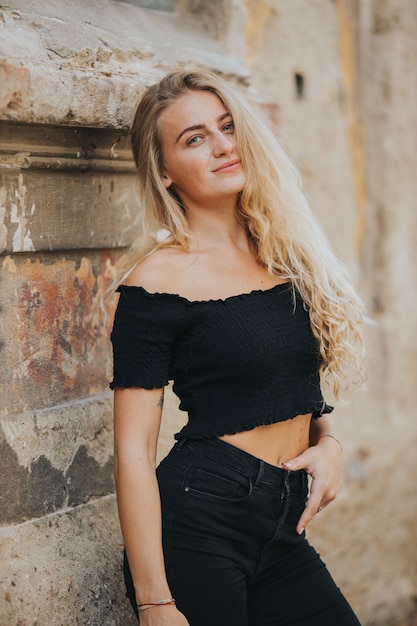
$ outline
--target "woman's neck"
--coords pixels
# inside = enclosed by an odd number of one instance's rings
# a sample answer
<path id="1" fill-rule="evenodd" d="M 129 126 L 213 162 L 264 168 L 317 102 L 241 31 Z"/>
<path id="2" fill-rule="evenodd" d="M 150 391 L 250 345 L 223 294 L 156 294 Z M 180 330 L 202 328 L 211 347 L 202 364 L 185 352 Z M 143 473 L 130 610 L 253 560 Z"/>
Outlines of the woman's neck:
<path id="1" fill-rule="evenodd" d="M 215 210 L 211 211 L 191 212 L 188 217 L 190 234 L 190 251 L 196 249 L 200 250 L 210 248 L 218 249 L 228 247 L 234 247 L 243 250 L 248 250 L 250 246 L 247 231 L 245 227 L 238 219 L 235 211 L 221 212 Z"/>

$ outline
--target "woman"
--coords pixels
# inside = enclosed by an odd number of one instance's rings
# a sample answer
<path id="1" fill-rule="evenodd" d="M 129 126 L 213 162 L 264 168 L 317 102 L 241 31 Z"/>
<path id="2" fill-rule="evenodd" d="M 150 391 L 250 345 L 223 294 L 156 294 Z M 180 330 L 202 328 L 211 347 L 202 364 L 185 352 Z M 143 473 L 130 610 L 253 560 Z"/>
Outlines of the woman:
<path id="1" fill-rule="evenodd" d="M 131 264 L 123 277 L 112 336 L 114 355 L 115 475 L 120 521 L 126 550 L 125 571 L 128 593 L 142 626 L 326 626 L 351 626 L 360 624 L 315 551 L 305 539 L 305 529 L 313 516 L 336 497 L 341 473 L 341 451 L 320 386 L 320 378 L 328 377 L 336 397 L 351 375 L 362 377 L 361 334 L 362 306 L 309 210 L 295 171 L 264 122 L 241 94 L 214 75 L 202 72 L 174 72 L 146 91 L 138 105 L 132 129 L 132 144 L 140 185 L 143 238 L 131 252 Z M 155 460 L 165 386 L 170 378 L 190 421 L 176 436 L 177 443 L 155 472 Z M 313 479 L 308 500 L 307 474 Z M 168 236 L 160 243 L 161 229 Z"/>

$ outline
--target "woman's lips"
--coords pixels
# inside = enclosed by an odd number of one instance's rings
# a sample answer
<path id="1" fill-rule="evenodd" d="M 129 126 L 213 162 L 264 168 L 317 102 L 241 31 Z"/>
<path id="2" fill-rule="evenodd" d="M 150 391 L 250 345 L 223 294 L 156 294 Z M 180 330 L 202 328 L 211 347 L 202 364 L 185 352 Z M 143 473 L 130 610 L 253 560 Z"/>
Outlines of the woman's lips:
<path id="1" fill-rule="evenodd" d="M 240 159 L 236 159 L 225 163 L 214 170 L 212 170 L 216 173 L 223 173 L 232 172 L 240 168 Z"/>

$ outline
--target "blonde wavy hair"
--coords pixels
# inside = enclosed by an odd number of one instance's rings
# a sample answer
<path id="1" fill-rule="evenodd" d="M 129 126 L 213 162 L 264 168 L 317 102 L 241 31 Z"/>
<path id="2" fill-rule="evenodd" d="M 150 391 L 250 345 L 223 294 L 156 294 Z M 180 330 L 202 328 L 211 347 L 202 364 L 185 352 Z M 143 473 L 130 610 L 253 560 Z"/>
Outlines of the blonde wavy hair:
<path id="1" fill-rule="evenodd" d="M 299 173 L 281 147 L 262 115 L 235 85 L 231 86 L 215 74 L 203 71 L 176 71 L 167 75 L 158 83 L 148 88 L 141 98 L 136 110 L 131 130 L 131 143 L 138 174 L 140 209 L 139 218 L 141 235 L 125 257 L 125 269 L 120 272 L 117 282 L 121 282 L 139 261 L 160 247 L 175 245 L 187 249 L 190 236 L 185 208 L 172 190 L 167 190 L 162 183 L 163 159 L 158 123 L 161 113 L 189 90 L 209 91 L 217 96 L 231 115 L 235 126 L 238 153 L 247 178 L 246 186 L 240 195 L 237 212 L 241 223 L 245 226 L 257 252 L 259 262 L 272 274 L 288 278 L 299 293 L 309 311 L 312 330 L 318 342 L 321 356 L 320 375 L 329 383 L 336 398 L 352 382 L 364 381 L 362 326 L 364 320 L 363 305 L 350 283 L 346 270 L 332 252 L 327 239 L 315 219 L 303 192 Z M 167 231 L 168 235 L 164 241 L 160 241 L 160 231 Z"/>

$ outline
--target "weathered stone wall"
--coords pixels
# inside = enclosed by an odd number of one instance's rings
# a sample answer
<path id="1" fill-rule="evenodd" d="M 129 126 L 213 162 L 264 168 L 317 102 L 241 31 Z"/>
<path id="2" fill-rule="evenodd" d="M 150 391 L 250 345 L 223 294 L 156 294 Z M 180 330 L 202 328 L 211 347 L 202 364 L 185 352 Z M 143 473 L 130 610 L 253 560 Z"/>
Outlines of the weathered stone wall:
<path id="1" fill-rule="evenodd" d="M 369 330 L 370 376 L 367 393 L 352 394 L 352 405 L 338 409 L 345 452 L 344 481 L 339 499 L 314 522 L 309 533 L 366 626 L 397 626 L 413 609 L 417 576 L 414 519 L 417 507 L 413 478 L 416 468 L 412 389 L 416 378 L 415 316 L 416 218 L 415 210 L 416 102 L 417 81 L 415 75 L 417 10 L 413 0 L 199 0 L 114 2 L 107 0 L 65 3 L 60 0 L 10 0 L 0 11 L 0 335 L 1 341 L 0 454 L 0 624 L 66 626 L 73 624 L 127 625 L 135 623 L 122 593 L 120 556 L 121 544 L 112 483 L 112 428 L 108 334 L 113 303 L 102 306 L 102 296 L 111 279 L 115 258 L 135 235 L 134 175 L 126 135 L 134 104 L 142 89 L 173 66 L 197 64 L 221 71 L 231 79 L 246 84 L 278 125 L 278 133 L 301 169 L 314 210 L 349 267 L 378 327 Z M 183 418 L 178 413 L 172 394 L 166 404 L 159 456 L 163 456 Z"/>

